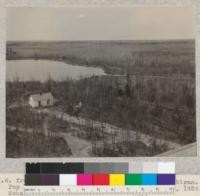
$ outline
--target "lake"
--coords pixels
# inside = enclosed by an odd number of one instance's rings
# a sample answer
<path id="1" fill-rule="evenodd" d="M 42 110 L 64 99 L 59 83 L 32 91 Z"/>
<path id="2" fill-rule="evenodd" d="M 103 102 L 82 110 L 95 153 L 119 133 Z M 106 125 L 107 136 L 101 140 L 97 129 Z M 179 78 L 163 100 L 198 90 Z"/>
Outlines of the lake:
<path id="1" fill-rule="evenodd" d="M 103 69 L 95 67 L 88 67 L 84 66 L 72 65 L 57 61 L 41 60 L 7 60 L 6 63 L 6 80 L 8 81 L 12 81 L 17 78 L 21 81 L 25 81 L 36 80 L 43 81 L 47 80 L 50 76 L 53 80 L 57 81 L 61 81 L 66 79 L 70 79 L 77 80 L 81 78 L 91 77 L 96 75 L 100 76 L 102 75 L 106 75 Z"/>

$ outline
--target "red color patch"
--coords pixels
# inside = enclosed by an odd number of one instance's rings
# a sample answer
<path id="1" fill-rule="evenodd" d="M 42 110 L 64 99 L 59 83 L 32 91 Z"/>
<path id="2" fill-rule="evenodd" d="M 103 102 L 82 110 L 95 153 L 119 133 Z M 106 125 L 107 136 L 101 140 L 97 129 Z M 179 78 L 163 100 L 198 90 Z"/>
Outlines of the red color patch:
<path id="1" fill-rule="evenodd" d="M 109 185 L 109 174 L 94 174 L 93 177 L 93 185 Z"/>

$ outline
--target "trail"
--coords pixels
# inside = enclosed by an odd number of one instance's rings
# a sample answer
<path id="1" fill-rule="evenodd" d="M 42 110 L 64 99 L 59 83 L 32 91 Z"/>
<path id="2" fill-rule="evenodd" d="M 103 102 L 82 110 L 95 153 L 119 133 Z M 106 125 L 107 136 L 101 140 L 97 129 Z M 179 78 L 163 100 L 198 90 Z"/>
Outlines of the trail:
<path id="1" fill-rule="evenodd" d="M 68 114 L 46 108 L 47 109 L 42 109 L 32 110 L 35 112 L 42 112 L 56 117 L 73 124 L 80 126 L 92 127 L 95 129 L 103 129 L 103 132 L 110 135 L 114 135 L 115 137 L 115 141 L 118 142 L 122 141 L 123 133 L 128 133 L 128 140 L 131 141 L 135 141 L 137 133 L 135 130 L 125 130 L 110 124 L 106 123 L 102 123 L 98 121 L 94 121 L 90 119 L 86 119 L 79 117 L 72 116 Z M 47 127 L 45 129 L 37 130 L 37 132 L 33 129 L 29 128 L 26 129 L 19 126 L 18 131 L 31 133 L 41 133 L 46 136 L 51 137 L 58 138 L 62 138 L 66 141 L 70 148 L 72 152 L 72 156 L 75 157 L 87 157 L 91 156 L 92 147 L 92 143 L 84 139 L 78 138 L 80 137 L 73 136 L 72 132 L 54 132 L 50 131 Z M 170 149 L 176 149 L 180 147 L 181 147 L 181 145 L 174 142 L 153 137 L 143 133 L 140 133 L 140 140 L 147 145 L 147 146 L 151 144 L 151 143 L 154 138 L 157 144 L 163 143 L 168 145 Z M 16 131 L 16 127 L 7 125 L 7 127 L 11 131 Z M 112 143 L 112 139 L 107 140 L 111 143 Z"/>
<path id="2" fill-rule="evenodd" d="M 66 141 L 70 148 L 72 152 L 73 157 L 88 157 L 92 156 L 90 154 L 92 150 L 92 146 L 90 142 L 87 142 L 87 141 L 74 136 L 70 133 L 62 133 L 59 135 L 63 137 L 62 138 Z"/>
<path id="3" fill-rule="evenodd" d="M 42 109 L 41 111 L 48 114 L 56 116 L 56 118 L 60 118 L 65 121 L 81 126 L 85 126 L 92 127 L 98 129 L 103 129 L 104 133 L 111 134 L 113 134 L 118 137 L 122 137 L 122 131 L 127 132 L 130 134 L 130 141 L 137 137 L 136 136 L 137 132 L 134 130 L 125 130 L 123 129 L 107 123 L 102 123 L 98 121 L 94 121 L 90 119 L 86 119 L 79 117 L 72 116 L 68 114 L 57 111 L 55 111 L 48 109 Z M 151 140 L 155 139 L 156 141 L 156 143 L 161 143 L 160 142 L 168 144 L 171 149 L 175 149 L 181 146 L 180 144 L 167 140 L 162 139 L 153 137 L 143 133 L 140 133 L 140 137 L 143 142 L 148 145 L 149 144 Z"/>

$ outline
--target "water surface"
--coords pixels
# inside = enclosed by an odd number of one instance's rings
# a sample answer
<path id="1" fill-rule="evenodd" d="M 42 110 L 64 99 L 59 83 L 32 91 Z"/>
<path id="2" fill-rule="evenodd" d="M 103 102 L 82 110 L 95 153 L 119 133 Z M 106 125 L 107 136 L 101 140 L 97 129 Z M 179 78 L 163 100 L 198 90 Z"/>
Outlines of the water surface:
<path id="1" fill-rule="evenodd" d="M 16 79 L 17 78 L 21 81 L 26 81 L 35 80 L 44 81 L 51 77 L 53 80 L 60 81 L 67 79 L 72 79 L 76 80 L 81 78 L 90 77 L 96 75 L 105 75 L 105 73 L 102 68 L 92 67 L 80 66 L 76 65 L 72 65 L 61 62 L 56 61 L 40 60 L 7 60 L 6 63 L 6 80 L 8 81 L 12 81 Z"/>

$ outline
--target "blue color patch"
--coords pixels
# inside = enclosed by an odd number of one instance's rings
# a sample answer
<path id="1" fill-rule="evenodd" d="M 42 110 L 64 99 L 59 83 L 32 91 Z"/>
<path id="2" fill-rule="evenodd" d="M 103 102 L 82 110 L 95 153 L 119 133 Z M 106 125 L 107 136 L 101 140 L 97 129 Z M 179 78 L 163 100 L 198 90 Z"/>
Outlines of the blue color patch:
<path id="1" fill-rule="evenodd" d="M 157 185 L 157 174 L 142 174 L 142 185 Z"/>

